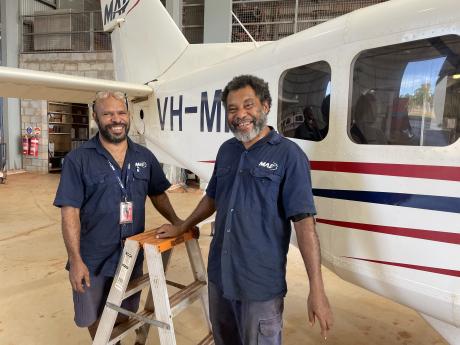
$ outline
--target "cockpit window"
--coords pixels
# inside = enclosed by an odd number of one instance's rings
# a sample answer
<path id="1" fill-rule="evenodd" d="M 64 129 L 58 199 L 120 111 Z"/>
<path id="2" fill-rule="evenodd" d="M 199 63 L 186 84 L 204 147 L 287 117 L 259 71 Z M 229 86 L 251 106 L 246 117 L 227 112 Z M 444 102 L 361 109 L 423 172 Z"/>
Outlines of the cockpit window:
<path id="1" fill-rule="evenodd" d="M 352 104 L 348 120 L 348 134 L 352 141 L 361 144 L 431 146 L 446 146 L 455 142 L 460 135 L 460 36 L 449 35 L 373 49 L 362 52 L 357 58 L 353 70 Z"/>
<path id="2" fill-rule="evenodd" d="M 322 61 L 293 68 L 284 72 L 280 79 L 280 87 L 278 117 L 278 129 L 284 136 L 294 138 L 313 141 L 320 141 L 324 139 L 328 133 L 329 121 L 331 68 L 327 62 Z"/>

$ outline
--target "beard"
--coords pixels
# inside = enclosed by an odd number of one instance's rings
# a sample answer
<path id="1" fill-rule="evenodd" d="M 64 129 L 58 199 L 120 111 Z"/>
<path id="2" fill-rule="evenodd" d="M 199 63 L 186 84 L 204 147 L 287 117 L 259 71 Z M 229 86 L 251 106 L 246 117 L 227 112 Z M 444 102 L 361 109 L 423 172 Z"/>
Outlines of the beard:
<path id="1" fill-rule="evenodd" d="M 103 126 L 100 124 L 99 119 L 96 118 L 96 123 L 98 127 L 99 132 L 104 139 L 111 143 L 112 143 L 116 144 L 125 141 L 130 128 L 130 123 L 114 123 L 109 125 Z M 120 126 L 124 129 L 120 135 L 116 135 L 112 134 L 109 130 L 113 127 L 117 127 Z"/>
<path id="2" fill-rule="evenodd" d="M 248 142 L 252 140 L 258 136 L 262 130 L 267 124 L 267 113 L 265 113 L 261 110 L 259 114 L 259 118 L 258 119 L 252 115 L 248 115 L 243 118 L 242 119 L 238 118 L 231 122 L 229 122 L 229 127 L 236 139 L 244 143 Z M 239 129 L 239 125 L 243 123 L 245 124 L 252 123 L 253 125 L 252 130 L 248 132 L 244 132 Z"/>

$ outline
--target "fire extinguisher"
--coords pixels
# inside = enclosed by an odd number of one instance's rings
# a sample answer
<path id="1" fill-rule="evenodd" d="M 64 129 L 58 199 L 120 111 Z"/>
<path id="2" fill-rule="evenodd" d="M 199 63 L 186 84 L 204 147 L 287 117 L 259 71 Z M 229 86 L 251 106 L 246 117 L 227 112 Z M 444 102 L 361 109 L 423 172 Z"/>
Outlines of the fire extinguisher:
<path id="1" fill-rule="evenodd" d="M 30 156 L 38 157 L 38 147 L 39 141 L 38 137 L 34 136 L 30 138 L 30 142 L 29 153 Z"/>
<path id="2" fill-rule="evenodd" d="M 23 155 L 28 155 L 29 153 L 29 147 L 30 149 L 29 141 L 29 137 L 27 135 L 23 135 L 22 138 L 22 150 Z"/>

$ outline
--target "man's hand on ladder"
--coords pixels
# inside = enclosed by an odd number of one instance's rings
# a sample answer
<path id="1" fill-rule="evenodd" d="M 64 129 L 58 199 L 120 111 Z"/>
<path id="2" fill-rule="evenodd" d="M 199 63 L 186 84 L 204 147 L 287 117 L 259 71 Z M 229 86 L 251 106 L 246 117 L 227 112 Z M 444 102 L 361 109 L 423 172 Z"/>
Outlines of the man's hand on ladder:
<path id="1" fill-rule="evenodd" d="M 162 238 L 176 237 L 184 233 L 187 229 L 182 226 L 183 222 L 182 223 L 173 225 L 171 224 L 164 224 L 158 228 L 154 229 L 155 234 L 155 238 L 159 239 Z"/>
<path id="2" fill-rule="evenodd" d="M 87 267 L 81 258 L 80 259 L 74 260 L 70 262 L 69 277 L 70 282 L 73 290 L 80 293 L 85 293 L 85 285 L 90 288 L 90 280 L 89 271 Z"/>

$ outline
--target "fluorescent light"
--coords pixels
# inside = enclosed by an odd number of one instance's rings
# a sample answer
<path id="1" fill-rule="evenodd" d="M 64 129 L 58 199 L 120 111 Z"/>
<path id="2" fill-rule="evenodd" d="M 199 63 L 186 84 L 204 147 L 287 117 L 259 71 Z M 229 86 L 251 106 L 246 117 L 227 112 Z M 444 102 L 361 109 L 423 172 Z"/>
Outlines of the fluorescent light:
<path id="1" fill-rule="evenodd" d="M 455 79 L 460 79 L 460 74 L 456 74 L 452 75 L 452 78 Z"/>

